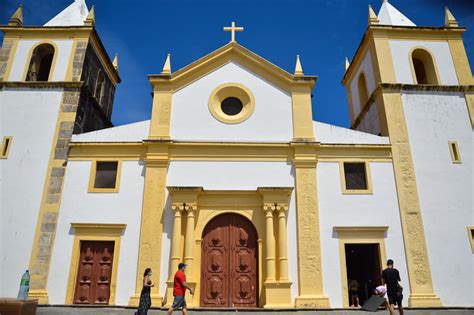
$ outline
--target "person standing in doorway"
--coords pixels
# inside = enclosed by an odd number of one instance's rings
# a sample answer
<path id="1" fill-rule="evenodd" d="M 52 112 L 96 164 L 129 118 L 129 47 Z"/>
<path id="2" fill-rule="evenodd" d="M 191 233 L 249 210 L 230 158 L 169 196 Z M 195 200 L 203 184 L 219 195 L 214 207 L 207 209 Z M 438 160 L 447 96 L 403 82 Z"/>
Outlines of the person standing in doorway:
<path id="1" fill-rule="evenodd" d="M 348 289 L 349 289 L 350 303 L 350 307 L 360 307 L 359 297 L 359 293 L 360 285 L 358 281 L 354 279 L 355 280 L 349 280 Z"/>
<path id="2" fill-rule="evenodd" d="M 150 292 L 152 287 L 154 287 L 154 285 L 151 280 L 152 272 L 151 268 L 146 268 L 144 272 L 143 281 L 143 285 L 141 293 L 140 298 L 139 306 L 137 312 L 134 314 L 141 315 L 146 315 L 148 311 L 151 306 L 151 296 Z"/>
<path id="3" fill-rule="evenodd" d="M 186 278 L 185 274 L 186 264 L 182 263 L 179 263 L 177 271 L 174 276 L 174 283 L 173 294 L 174 298 L 173 303 L 169 310 L 167 314 L 170 315 L 176 310 L 181 309 L 183 315 L 188 315 L 187 308 L 185 298 L 185 292 L 187 288 L 193 296 L 194 293 L 193 290 L 186 282 Z"/>
<path id="4" fill-rule="evenodd" d="M 398 270 L 394 268 L 394 263 L 392 259 L 387 260 L 387 267 L 382 273 L 382 278 L 383 282 L 387 287 L 387 295 L 389 302 L 389 309 L 390 315 L 394 315 L 394 309 L 397 304 L 400 315 L 404 315 L 402 303 L 403 297 L 402 293 L 403 289 L 398 282 L 401 281 L 400 275 Z"/>

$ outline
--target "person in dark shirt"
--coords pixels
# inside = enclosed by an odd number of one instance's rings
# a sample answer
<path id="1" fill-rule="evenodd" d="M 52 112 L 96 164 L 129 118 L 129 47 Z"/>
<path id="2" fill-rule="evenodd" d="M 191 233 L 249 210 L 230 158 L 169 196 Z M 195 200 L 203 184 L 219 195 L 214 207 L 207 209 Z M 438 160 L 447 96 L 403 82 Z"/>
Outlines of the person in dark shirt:
<path id="1" fill-rule="evenodd" d="M 397 304 L 400 315 L 403 315 L 403 310 L 402 301 L 403 297 L 402 292 L 402 288 L 399 284 L 399 281 L 401 281 L 400 275 L 398 270 L 393 267 L 394 263 L 392 259 L 387 260 L 387 267 L 382 273 L 382 278 L 383 282 L 387 287 L 387 296 L 389 300 L 389 309 L 390 315 L 394 315 L 394 308 Z"/>

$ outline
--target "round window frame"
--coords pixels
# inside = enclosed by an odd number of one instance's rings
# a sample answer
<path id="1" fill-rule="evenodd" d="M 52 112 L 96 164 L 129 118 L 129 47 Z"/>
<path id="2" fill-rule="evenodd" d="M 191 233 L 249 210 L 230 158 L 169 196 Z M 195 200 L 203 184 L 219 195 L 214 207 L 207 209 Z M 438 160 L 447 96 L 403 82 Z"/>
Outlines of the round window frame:
<path id="1" fill-rule="evenodd" d="M 255 100 L 253 95 L 249 89 L 240 83 L 226 83 L 218 86 L 210 94 L 208 102 L 208 107 L 211 114 L 215 119 L 223 123 L 230 124 L 238 124 L 248 119 L 253 114 L 255 107 Z M 237 115 L 228 115 L 222 111 L 221 102 L 230 97 L 234 97 L 239 99 L 243 105 L 242 109 Z"/>

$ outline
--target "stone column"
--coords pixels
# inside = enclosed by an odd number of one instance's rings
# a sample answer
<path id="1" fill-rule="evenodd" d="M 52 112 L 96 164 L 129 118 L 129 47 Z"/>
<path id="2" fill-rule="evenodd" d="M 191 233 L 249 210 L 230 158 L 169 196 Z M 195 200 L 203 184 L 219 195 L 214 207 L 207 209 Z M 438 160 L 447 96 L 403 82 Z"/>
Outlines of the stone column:
<path id="1" fill-rule="evenodd" d="M 171 248 L 169 270 L 169 276 L 167 281 L 166 306 L 170 306 L 173 299 L 173 295 L 174 275 L 177 270 L 178 264 L 180 263 L 182 258 L 180 252 L 180 240 L 182 232 L 182 213 L 185 208 L 185 203 L 173 203 L 172 208 L 174 215 L 173 224 L 173 228 L 171 244 Z"/>
<path id="2" fill-rule="evenodd" d="M 263 209 L 265 213 L 265 227 L 266 231 L 265 248 L 266 272 L 265 283 L 271 283 L 276 281 L 275 247 L 275 241 L 273 216 L 275 208 L 275 204 L 268 203 L 263 205 Z"/>
<path id="3" fill-rule="evenodd" d="M 288 208 L 288 204 L 277 204 L 276 209 L 278 216 L 278 245 L 279 259 L 278 257 L 279 265 L 279 282 L 289 282 L 288 271 L 288 261 L 287 238 L 287 234 L 286 219 Z"/>
<path id="4" fill-rule="evenodd" d="M 195 239 L 194 233 L 195 225 L 195 215 L 197 208 L 197 203 L 185 203 L 185 209 L 187 213 L 186 230 L 185 242 L 184 249 L 184 261 L 187 265 L 186 271 L 187 275 L 187 280 L 192 283 L 193 280 L 193 264 L 194 256 L 193 251 Z"/>

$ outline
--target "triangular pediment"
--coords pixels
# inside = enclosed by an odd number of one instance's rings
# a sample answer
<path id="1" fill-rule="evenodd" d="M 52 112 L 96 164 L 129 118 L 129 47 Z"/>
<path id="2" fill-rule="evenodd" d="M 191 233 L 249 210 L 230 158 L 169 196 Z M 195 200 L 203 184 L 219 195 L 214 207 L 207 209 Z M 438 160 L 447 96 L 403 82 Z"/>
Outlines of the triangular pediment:
<path id="1" fill-rule="evenodd" d="M 284 90 L 289 91 L 297 85 L 309 85 L 312 89 L 316 80 L 316 76 L 295 76 L 286 71 L 267 60 L 235 42 L 231 42 L 184 67 L 170 74 L 148 75 L 149 79 L 152 86 L 168 86 L 176 91 L 206 75 L 207 74 L 231 62 L 235 62 Z"/>

